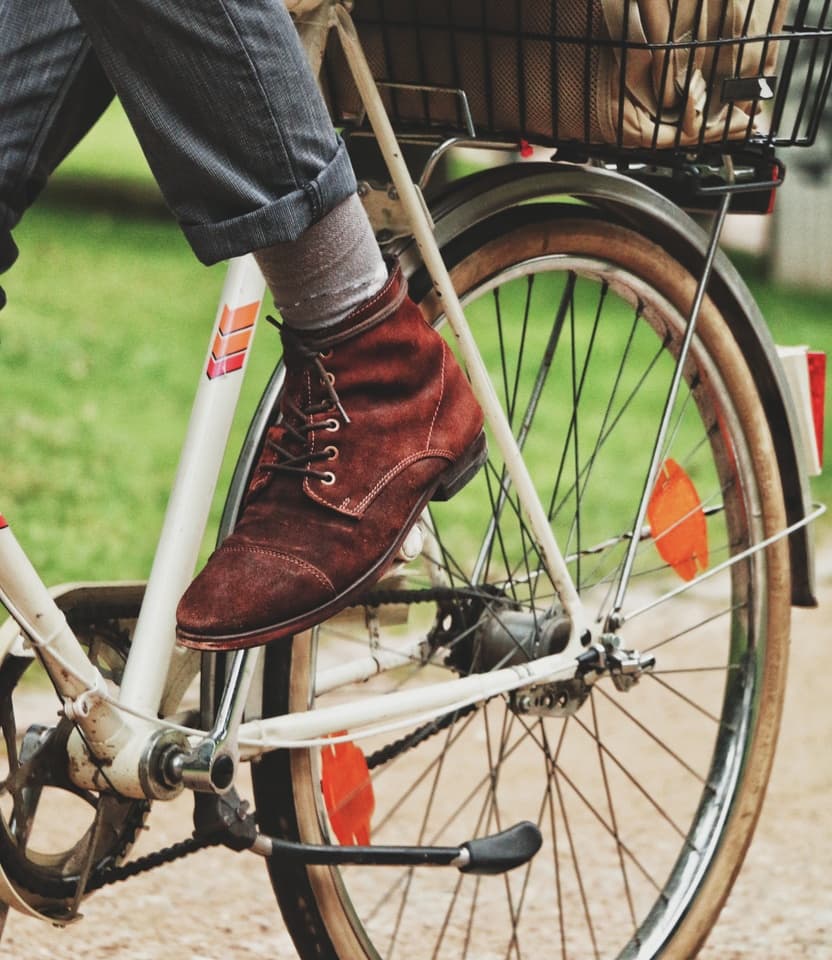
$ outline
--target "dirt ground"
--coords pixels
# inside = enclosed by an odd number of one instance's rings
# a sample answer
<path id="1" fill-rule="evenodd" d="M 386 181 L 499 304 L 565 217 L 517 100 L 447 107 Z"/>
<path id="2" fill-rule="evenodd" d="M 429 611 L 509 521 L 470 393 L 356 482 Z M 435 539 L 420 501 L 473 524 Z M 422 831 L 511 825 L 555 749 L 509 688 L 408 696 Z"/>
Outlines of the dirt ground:
<path id="1" fill-rule="evenodd" d="M 829 881 L 832 852 L 832 678 L 828 669 L 832 633 L 828 620 L 832 605 L 832 541 L 818 554 L 820 609 L 794 611 L 789 683 L 779 747 L 765 808 L 750 852 L 725 909 L 700 956 L 701 960 L 803 960 L 832 960 L 832 893 Z M 0 958 L 65 960 L 82 955 L 89 959 L 158 960 L 173 953 L 194 960 L 291 960 L 296 956 L 273 899 L 263 863 L 253 855 L 211 850 L 98 893 L 85 904 L 83 919 L 63 931 L 11 911 L 0 946 Z M 152 835 L 141 840 L 145 851 L 182 839 L 190 830 L 190 806 L 187 799 L 153 812 Z"/>

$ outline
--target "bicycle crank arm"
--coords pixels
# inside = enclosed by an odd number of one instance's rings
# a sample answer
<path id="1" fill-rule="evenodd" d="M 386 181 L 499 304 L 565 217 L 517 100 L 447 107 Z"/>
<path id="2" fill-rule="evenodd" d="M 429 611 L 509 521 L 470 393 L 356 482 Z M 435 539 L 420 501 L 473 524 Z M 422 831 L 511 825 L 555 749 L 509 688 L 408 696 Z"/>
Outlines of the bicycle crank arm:
<path id="1" fill-rule="evenodd" d="M 480 875 L 497 875 L 527 863 L 542 846 L 542 837 L 537 827 L 529 821 L 523 821 L 499 833 L 469 841 L 457 847 L 403 846 L 350 846 L 305 844 L 259 834 L 250 850 L 266 857 L 285 858 L 311 865 L 341 866 L 346 865 L 385 866 L 454 866 L 464 873 Z"/>
<path id="2" fill-rule="evenodd" d="M 190 751 L 172 749 L 159 751 L 148 766 L 152 778 L 171 789 L 181 784 L 197 792 L 221 794 L 230 790 L 235 778 L 239 759 L 238 732 L 259 654 L 259 648 L 248 648 L 236 652 L 232 657 L 229 674 L 213 727 L 206 737 Z"/>

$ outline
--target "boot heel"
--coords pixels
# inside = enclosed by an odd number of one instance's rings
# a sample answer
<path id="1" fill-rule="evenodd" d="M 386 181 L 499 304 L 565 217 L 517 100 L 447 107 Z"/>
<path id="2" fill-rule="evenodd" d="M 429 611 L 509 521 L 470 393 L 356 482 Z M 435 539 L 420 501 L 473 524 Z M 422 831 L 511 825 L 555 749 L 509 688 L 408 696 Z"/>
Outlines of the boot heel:
<path id="1" fill-rule="evenodd" d="M 474 477 L 487 459 L 488 451 L 485 433 L 481 432 L 476 439 L 454 464 L 449 467 L 441 476 L 437 487 L 432 497 L 433 501 L 448 501 Z"/>

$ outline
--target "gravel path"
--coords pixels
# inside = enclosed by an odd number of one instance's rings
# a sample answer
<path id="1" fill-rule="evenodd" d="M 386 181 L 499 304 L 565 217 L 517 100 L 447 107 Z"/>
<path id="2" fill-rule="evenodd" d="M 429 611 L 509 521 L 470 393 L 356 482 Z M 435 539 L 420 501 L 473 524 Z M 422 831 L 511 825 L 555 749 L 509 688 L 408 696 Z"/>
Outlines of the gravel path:
<path id="1" fill-rule="evenodd" d="M 832 682 L 826 669 L 832 637 L 827 619 L 832 608 L 832 542 L 819 555 L 820 610 L 794 612 L 790 674 L 780 744 L 766 803 L 751 850 L 722 916 L 700 956 L 701 960 L 759 960 L 763 958 L 832 960 L 832 901 L 828 880 L 832 854 L 832 712 L 830 705 Z M 249 855 L 212 850 L 96 894 L 84 907 L 85 918 L 63 931 L 11 912 L 0 946 L 0 958 L 66 960 L 82 955 L 90 960 L 159 960 L 174 951 L 188 960 L 291 960 L 296 957 L 277 910 L 262 862 Z M 142 839 L 138 853 L 181 839 L 190 831 L 189 801 L 185 799 L 153 812 L 150 835 Z"/>

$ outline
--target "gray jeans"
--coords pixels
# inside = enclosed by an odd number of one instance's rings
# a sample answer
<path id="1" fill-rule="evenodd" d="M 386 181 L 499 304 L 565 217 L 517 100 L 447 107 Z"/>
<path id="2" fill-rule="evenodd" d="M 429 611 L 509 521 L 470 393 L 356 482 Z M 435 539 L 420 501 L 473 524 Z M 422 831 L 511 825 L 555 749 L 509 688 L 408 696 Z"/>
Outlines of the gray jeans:
<path id="1" fill-rule="evenodd" d="M 52 0 L 0 0 L 0 273 L 16 256 L 10 233 L 61 160 L 93 124 L 117 91 L 165 198 L 199 259 L 208 264 L 282 241 L 293 240 L 355 190 L 355 179 L 344 147 L 334 130 L 282 0 Z"/>

